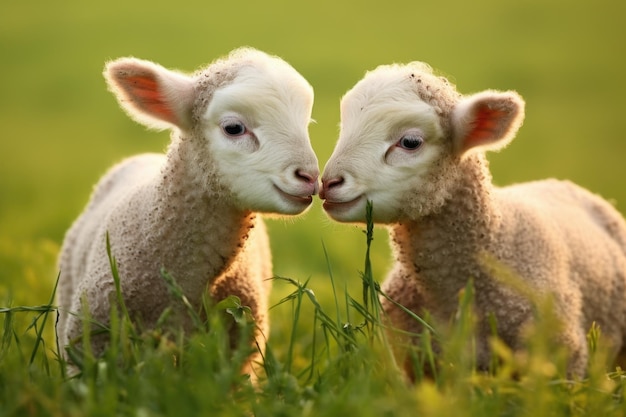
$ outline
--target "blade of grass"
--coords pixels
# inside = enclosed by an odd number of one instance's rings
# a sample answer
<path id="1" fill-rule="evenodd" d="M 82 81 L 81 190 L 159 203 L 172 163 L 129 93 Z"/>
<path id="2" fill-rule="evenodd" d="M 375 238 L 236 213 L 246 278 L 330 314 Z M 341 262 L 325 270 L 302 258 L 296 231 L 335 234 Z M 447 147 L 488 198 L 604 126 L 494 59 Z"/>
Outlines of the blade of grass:
<path id="1" fill-rule="evenodd" d="M 370 255 L 371 242 L 373 241 L 373 221 L 372 217 L 373 209 L 373 201 L 368 200 L 366 204 L 366 228 L 365 232 L 366 236 L 366 250 L 364 263 L 363 280 L 363 301 L 366 309 L 368 309 L 370 298 L 376 298 L 376 291 L 374 291 L 374 286 Z"/>
<path id="2" fill-rule="evenodd" d="M 273 279 L 287 282 L 295 287 L 295 291 L 290 294 L 279 301 L 275 306 L 280 305 L 288 301 L 292 301 L 292 305 L 293 319 L 292 323 L 291 334 L 287 351 L 286 366 L 286 371 L 291 373 L 293 361 L 293 357 L 296 341 L 297 327 L 299 323 L 302 304 L 303 295 L 309 280 L 302 284 L 293 279 L 279 276 L 275 276 Z"/>
<path id="3" fill-rule="evenodd" d="M 106 249 L 112 275 L 114 282 L 117 300 L 119 308 L 120 308 L 126 323 L 130 326 L 132 322 L 130 316 L 123 298 L 121 287 L 121 282 L 116 260 L 112 254 L 111 246 L 110 241 L 109 234 L 107 231 L 106 236 Z M 131 335 L 137 337 L 133 328 L 130 329 L 127 329 L 133 334 Z"/>
<path id="4" fill-rule="evenodd" d="M 173 276 L 164 269 L 161 269 L 161 276 L 164 280 L 170 293 L 171 294 L 183 303 L 188 314 L 192 321 L 194 328 L 198 329 L 203 328 L 203 321 L 195 308 L 191 304 L 187 297 L 184 293 L 182 289 L 178 284 Z"/>
<path id="5" fill-rule="evenodd" d="M 52 303 L 53 304 L 58 286 L 60 275 L 59 273 L 56 280 L 50 299 L 48 303 L 48 309 L 42 313 L 43 315 L 43 320 L 38 332 L 36 334 L 36 340 L 30 358 L 29 365 L 33 364 L 37 351 L 40 344 L 43 340 L 42 333 L 45 327 L 48 316 L 50 312 L 56 310 L 56 307 L 53 307 Z"/>
<path id="6" fill-rule="evenodd" d="M 323 241 L 321 241 L 326 264 L 331 284 L 333 296 L 334 296 L 335 306 L 337 318 L 337 324 L 341 326 L 341 318 L 335 283 L 330 260 L 326 247 Z"/>
<path id="7" fill-rule="evenodd" d="M 35 312 L 44 313 L 49 311 L 52 309 L 53 311 L 57 309 L 49 304 L 45 305 L 33 306 L 28 306 L 6 307 L 0 308 L 0 314 L 3 313 L 27 312 Z"/>
<path id="8" fill-rule="evenodd" d="M 5 313 L 5 318 L 4 322 L 2 340 L 0 347 L 0 359 L 3 359 L 7 352 L 10 346 L 12 337 L 13 330 L 13 311 L 10 307 L 0 312 Z"/>
<path id="9" fill-rule="evenodd" d="M 417 321 L 423 326 L 430 331 L 435 335 L 437 335 L 437 333 L 433 327 L 429 323 L 413 312 L 394 300 L 381 290 L 378 292 L 389 301 L 406 313 L 412 318 Z"/>

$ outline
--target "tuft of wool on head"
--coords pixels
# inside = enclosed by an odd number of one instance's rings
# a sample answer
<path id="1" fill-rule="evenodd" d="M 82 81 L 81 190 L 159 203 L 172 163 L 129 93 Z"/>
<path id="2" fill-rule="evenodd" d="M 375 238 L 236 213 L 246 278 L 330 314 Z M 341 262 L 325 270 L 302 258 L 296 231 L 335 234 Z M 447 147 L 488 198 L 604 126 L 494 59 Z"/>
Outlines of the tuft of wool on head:
<path id="1" fill-rule="evenodd" d="M 456 86 L 452 83 L 444 76 L 436 75 L 431 66 L 423 62 L 418 61 L 414 61 L 407 64 L 398 64 L 382 65 L 371 71 L 368 71 L 363 79 L 360 83 L 366 80 L 374 87 L 371 91 L 372 95 L 377 91 L 383 91 L 388 87 L 386 84 L 391 81 L 395 82 L 399 77 L 407 79 L 411 83 L 412 89 L 422 100 L 433 108 L 439 117 L 443 130 L 446 135 L 451 132 L 450 115 L 462 96 L 456 89 Z"/>

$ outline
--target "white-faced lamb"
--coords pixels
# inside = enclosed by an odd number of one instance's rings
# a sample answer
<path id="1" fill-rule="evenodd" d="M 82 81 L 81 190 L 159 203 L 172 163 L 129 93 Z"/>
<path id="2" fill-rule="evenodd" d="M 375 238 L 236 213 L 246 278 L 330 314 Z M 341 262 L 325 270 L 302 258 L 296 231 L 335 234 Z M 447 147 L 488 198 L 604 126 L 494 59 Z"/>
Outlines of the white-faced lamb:
<path id="1" fill-rule="evenodd" d="M 434 74 L 427 64 L 415 63 L 381 66 L 370 72 L 343 97 L 341 104 L 341 131 L 336 147 L 324 170 L 320 195 L 329 216 L 344 223 L 365 221 L 366 201 L 373 201 L 373 221 L 388 225 L 395 263 L 382 288 L 388 296 L 419 315 L 427 311 L 436 320 L 449 320 L 455 315 L 459 293 L 472 278 L 475 291 L 475 306 L 477 317 L 476 362 L 480 369 L 488 368 L 490 361 L 489 336 L 493 333 L 487 317 L 495 317 L 499 337 L 513 349 L 522 349 L 525 330 L 533 316 L 531 302 L 494 273 L 504 267 L 535 293 L 552 296 L 556 312 L 563 322 L 556 339 L 570 351 L 568 374 L 577 377 L 584 375 L 589 357 L 586 335 L 593 322 L 597 323 L 616 354 L 626 349 L 626 223 L 618 211 L 605 200 L 570 182 L 551 179 L 498 188 L 492 184 L 484 151 L 501 149 L 511 141 L 523 121 L 525 103 L 516 92 L 485 91 L 471 95 L 461 95 L 448 80 Z M 383 307 L 392 325 L 409 332 L 420 333 L 420 323 L 384 298 Z"/>
<path id="2" fill-rule="evenodd" d="M 234 295 L 240 298 L 242 305 L 250 307 L 257 326 L 256 343 L 263 349 L 268 331 L 268 296 L 272 267 L 268 238 L 259 213 L 298 214 L 307 209 L 318 189 L 318 165 L 307 132 L 313 104 L 313 90 L 307 81 L 284 60 L 251 48 L 241 48 L 191 75 L 169 70 L 152 62 L 131 58 L 121 58 L 107 64 L 104 74 L 109 87 L 130 117 L 152 128 L 172 129 L 171 141 L 166 154 L 144 154 L 126 159 L 111 169 L 98 184 L 85 210 L 67 233 L 61 251 L 58 301 L 60 308 L 58 331 L 61 346 L 65 346 L 81 336 L 83 330 L 81 301 L 84 297 L 93 320 L 107 324 L 116 293 L 105 245 L 107 233 L 111 243 L 111 252 L 117 263 L 123 297 L 131 318 L 149 330 L 173 302 L 161 273 L 163 269 L 173 276 L 192 306 L 199 309 L 208 290 L 216 301 Z M 106 338 L 92 338 L 94 353 L 101 354 L 107 342 Z M 181 325 L 189 331 L 190 321 L 182 317 Z"/>

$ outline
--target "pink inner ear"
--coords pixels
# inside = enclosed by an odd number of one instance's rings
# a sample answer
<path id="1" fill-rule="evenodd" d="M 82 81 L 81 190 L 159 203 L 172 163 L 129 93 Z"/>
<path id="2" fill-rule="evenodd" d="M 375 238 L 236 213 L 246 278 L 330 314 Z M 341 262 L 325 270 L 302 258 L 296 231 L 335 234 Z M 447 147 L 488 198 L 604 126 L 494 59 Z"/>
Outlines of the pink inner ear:
<path id="1" fill-rule="evenodd" d="M 485 144 L 499 139 L 502 132 L 503 123 L 508 119 L 508 112 L 501 109 L 495 109 L 486 104 L 484 104 L 479 106 L 476 112 L 475 117 L 471 125 L 471 129 L 467 134 L 465 140 L 465 148 L 467 149 Z"/>
<path id="2" fill-rule="evenodd" d="M 169 122 L 175 124 L 177 120 L 176 116 L 161 93 L 157 82 L 153 77 L 139 76 L 133 76 L 125 78 L 125 85 L 132 100 L 138 106 L 145 111 L 158 118 Z"/>

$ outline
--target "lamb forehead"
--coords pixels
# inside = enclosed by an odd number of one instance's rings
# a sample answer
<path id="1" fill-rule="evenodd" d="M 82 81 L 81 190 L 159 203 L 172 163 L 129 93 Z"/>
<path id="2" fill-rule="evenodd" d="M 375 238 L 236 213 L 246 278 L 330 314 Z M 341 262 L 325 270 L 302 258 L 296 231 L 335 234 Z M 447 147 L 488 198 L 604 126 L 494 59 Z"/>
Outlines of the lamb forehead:
<path id="1" fill-rule="evenodd" d="M 364 78 L 355 85 L 342 99 L 342 113 L 344 117 L 350 117 L 350 113 L 361 112 L 367 107 L 389 108 L 395 105 L 399 106 L 419 100 L 432 107 L 441 120 L 442 125 L 445 130 L 448 126 L 449 115 L 461 96 L 456 90 L 455 86 L 445 78 L 435 75 L 429 65 L 418 61 L 403 65 L 396 64 L 380 66 L 366 74 Z"/>
<path id="2" fill-rule="evenodd" d="M 294 100 L 303 96 L 305 103 L 312 107 L 313 95 L 313 90 L 309 83 L 290 65 L 279 57 L 269 55 L 261 51 L 250 48 L 240 48 L 230 53 L 227 57 L 219 59 L 205 68 L 198 71 L 194 74 L 196 81 L 196 100 L 194 104 L 193 114 L 194 120 L 198 121 L 202 118 L 216 90 L 237 83 L 252 85 L 278 92 L 289 97 Z"/>

